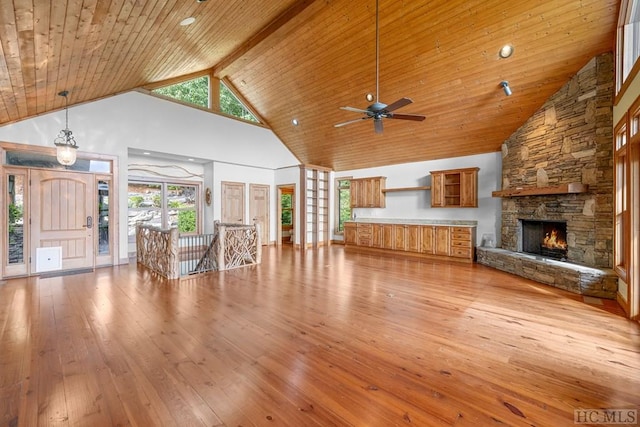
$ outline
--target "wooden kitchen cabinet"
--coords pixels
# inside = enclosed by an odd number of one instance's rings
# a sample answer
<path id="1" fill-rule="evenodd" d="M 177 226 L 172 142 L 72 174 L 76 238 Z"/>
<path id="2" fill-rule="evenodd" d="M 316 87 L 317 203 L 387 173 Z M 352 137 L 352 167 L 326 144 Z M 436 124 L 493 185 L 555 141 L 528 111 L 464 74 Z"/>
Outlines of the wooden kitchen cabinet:
<path id="1" fill-rule="evenodd" d="M 477 173 L 480 168 L 466 168 L 460 169 L 437 171 L 431 171 L 432 182 L 431 183 L 431 207 L 477 207 Z"/>
<path id="2" fill-rule="evenodd" d="M 357 246 L 363 246 L 367 247 L 372 245 L 372 224 L 368 223 L 358 223 L 356 228 L 357 232 Z"/>
<path id="3" fill-rule="evenodd" d="M 372 224 L 372 242 L 371 246 L 375 248 L 383 248 L 383 225 L 381 224 Z"/>
<path id="4" fill-rule="evenodd" d="M 393 224 L 393 249 L 397 251 L 402 251 L 406 250 L 406 225 L 400 224 Z"/>
<path id="5" fill-rule="evenodd" d="M 344 241 L 346 245 L 356 245 L 357 243 L 357 224 L 354 222 L 345 222 L 344 227 Z"/>
<path id="6" fill-rule="evenodd" d="M 418 225 L 405 225 L 405 250 L 411 252 L 421 252 L 421 230 L 422 226 Z"/>
<path id="7" fill-rule="evenodd" d="M 435 254 L 435 226 L 427 225 L 423 225 L 420 229 L 421 238 L 420 243 L 420 252 L 427 254 Z"/>
<path id="8" fill-rule="evenodd" d="M 473 259 L 475 246 L 475 233 L 471 233 L 471 229 L 467 227 L 450 227 L 450 256 L 461 258 L 469 258 Z"/>
<path id="9" fill-rule="evenodd" d="M 384 190 L 386 183 L 386 177 L 371 177 L 369 178 L 362 178 L 352 179 L 350 185 L 350 203 L 352 208 L 382 208 L 386 207 Z"/>
<path id="10" fill-rule="evenodd" d="M 438 255 L 449 256 L 450 248 L 450 228 L 447 226 L 435 226 L 434 247 L 434 254 Z"/>
<path id="11" fill-rule="evenodd" d="M 382 246 L 384 249 L 388 249 L 392 250 L 394 247 L 394 226 L 391 224 L 382 224 Z"/>
<path id="12" fill-rule="evenodd" d="M 475 241 L 476 227 L 468 225 L 413 224 L 388 222 L 384 223 L 358 222 L 349 221 L 345 223 L 344 236 L 346 246 L 372 251 L 392 253 L 396 254 L 401 253 L 412 256 L 430 258 L 444 258 L 473 263 L 475 255 Z"/>

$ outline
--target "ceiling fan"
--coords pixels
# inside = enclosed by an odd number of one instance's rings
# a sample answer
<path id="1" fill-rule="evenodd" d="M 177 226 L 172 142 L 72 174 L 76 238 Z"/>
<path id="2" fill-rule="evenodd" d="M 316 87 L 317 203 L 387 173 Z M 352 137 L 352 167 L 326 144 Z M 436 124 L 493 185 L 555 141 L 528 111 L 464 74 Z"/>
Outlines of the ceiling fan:
<path id="1" fill-rule="evenodd" d="M 373 119 L 375 132 L 382 133 L 383 129 L 382 118 L 393 119 L 397 119 L 419 121 L 423 121 L 426 116 L 413 114 L 397 114 L 394 111 L 413 102 L 410 98 L 405 97 L 401 98 L 389 105 L 379 102 L 379 23 L 379 0 L 376 0 L 376 92 L 375 99 L 368 93 L 367 100 L 376 101 L 365 109 L 362 109 L 346 106 L 339 109 L 365 114 L 361 118 L 340 123 L 334 125 L 334 127 L 341 127 L 346 125 L 364 120 Z"/>

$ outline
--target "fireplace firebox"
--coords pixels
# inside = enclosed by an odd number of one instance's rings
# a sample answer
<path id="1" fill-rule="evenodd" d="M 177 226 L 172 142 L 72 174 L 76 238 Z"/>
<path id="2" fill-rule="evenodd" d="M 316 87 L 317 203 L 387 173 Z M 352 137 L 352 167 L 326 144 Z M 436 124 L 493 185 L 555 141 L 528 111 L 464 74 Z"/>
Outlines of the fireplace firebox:
<path id="1" fill-rule="evenodd" d="M 529 220 L 521 219 L 521 232 L 522 252 L 543 256 L 558 260 L 567 260 L 567 224 L 563 221 Z"/>

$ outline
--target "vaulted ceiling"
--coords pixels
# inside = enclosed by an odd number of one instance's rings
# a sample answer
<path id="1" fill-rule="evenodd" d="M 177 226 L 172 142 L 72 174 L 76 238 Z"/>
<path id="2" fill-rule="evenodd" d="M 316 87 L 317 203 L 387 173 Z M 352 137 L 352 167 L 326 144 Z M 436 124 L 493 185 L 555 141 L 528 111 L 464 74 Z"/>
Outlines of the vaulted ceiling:
<path id="1" fill-rule="evenodd" d="M 0 5 L 0 126 L 61 108 L 65 100 L 56 94 L 68 89 L 70 105 L 90 101 L 199 71 L 211 70 L 216 77 L 228 79 L 301 162 L 345 170 L 498 151 L 502 142 L 594 56 L 613 50 L 619 1 L 609 0 L 379 0 L 379 101 L 389 104 L 405 96 L 414 101 L 396 112 L 426 115 L 425 122 L 384 119 L 384 133 L 376 134 L 371 119 L 336 128 L 334 124 L 359 118 L 361 114 L 339 109 L 341 105 L 367 109 L 366 93 L 376 93 L 375 0 L 3 0 Z M 498 51 L 505 43 L 514 46 L 514 54 L 508 59 L 499 58 Z M 514 95 L 506 97 L 499 84 L 507 79 Z M 182 27 L 179 22 L 192 15 L 196 22 Z"/>

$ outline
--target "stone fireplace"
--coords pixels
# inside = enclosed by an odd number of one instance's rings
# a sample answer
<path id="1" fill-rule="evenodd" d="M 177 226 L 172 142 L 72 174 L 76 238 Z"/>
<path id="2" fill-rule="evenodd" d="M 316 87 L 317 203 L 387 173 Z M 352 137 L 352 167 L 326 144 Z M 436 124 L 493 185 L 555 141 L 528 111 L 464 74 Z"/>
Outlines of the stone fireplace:
<path id="1" fill-rule="evenodd" d="M 477 248 L 478 262 L 541 282 L 582 294 L 614 298 L 617 290 L 617 278 L 611 269 L 613 261 L 613 131 L 612 104 L 613 80 L 613 55 L 609 53 L 594 58 L 554 95 L 502 144 L 502 190 L 493 192 L 495 197 L 502 197 L 502 206 L 499 248 Z M 552 248 L 545 247 L 544 238 L 556 240 Z"/>
<path id="2" fill-rule="evenodd" d="M 518 248 L 520 252 L 538 255 L 562 261 L 567 259 L 566 221 L 534 220 L 521 219 L 519 222 L 519 239 Z"/>

